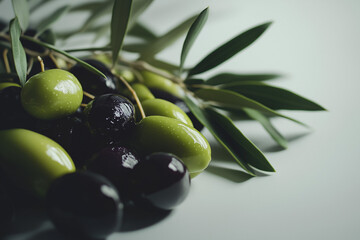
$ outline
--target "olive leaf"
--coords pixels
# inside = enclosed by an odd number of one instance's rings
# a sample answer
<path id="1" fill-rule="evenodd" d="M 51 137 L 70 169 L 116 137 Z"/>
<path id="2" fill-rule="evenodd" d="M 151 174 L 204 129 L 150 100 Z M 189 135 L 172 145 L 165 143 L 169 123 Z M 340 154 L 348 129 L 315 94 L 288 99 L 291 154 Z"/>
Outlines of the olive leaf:
<path id="1" fill-rule="evenodd" d="M 257 82 L 239 82 L 237 83 L 233 83 L 222 85 L 221 84 L 220 88 L 230 90 L 239 93 L 264 105 L 270 108 L 275 109 L 299 110 L 314 111 L 318 111 L 325 110 L 322 106 L 310 100 L 296 94 L 288 90 L 281 88 L 268 85 L 263 83 Z"/>
<path id="2" fill-rule="evenodd" d="M 21 31 L 20 23 L 19 22 L 17 17 L 15 17 L 10 23 L 10 30 L 11 42 L 13 58 L 16 71 L 20 81 L 20 83 L 23 87 L 26 81 L 27 71 L 27 61 L 25 51 L 20 41 Z"/>
<path id="3" fill-rule="evenodd" d="M 69 11 L 70 7 L 71 6 L 67 5 L 58 9 L 54 12 L 50 14 L 47 18 L 43 19 L 39 25 L 37 27 L 37 32 L 36 37 L 39 36 L 46 30 L 54 23 Z"/>
<path id="4" fill-rule="evenodd" d="M 12 0 L 12 4 L 15 16 L 16 16 L 18 20 L 22 30 L 26 30 L 29 24 L 29 9 L 28 5 L 27 0 Z"/>
<path id="5" fill-rule="evenodd" d="M 104 1 L 106 2 L 101 2 L 97 8 L 91 9 L 90 14 L 86 21 L 85 22 L 79 30 L 75 30 L 75 33 L 79 32 L 83 32 L 90 27 L 99 19 L 103 16 L 107 15 L 108 14 L 112 12 L 113 7 L 110 2 Z M 121 0 L 117 0 L 113 2 L 115 3 L 118 2 Z"/>
<path id="6" fill-rule="evenodd" d="M 272 73 L 254 74 L 244 74 L 224 73 L 220 73 L 210 78 L 204 82 L 205 84 L 210 85 L 217 85 L 230 83 L 242 81 L 262 81 L 271 80 L 277 78 L 278 78 L 282 75 Z"/>
<path id="7" fill-rule="evenodd" d="M 181 36 L 186 32 L 193 22 L 195 20 L 196 16 L 192 16 L 186 20 L 181 23 L 177 26 L 169 31 L 165 34 L 157 38 L 148 44 L 146 45 L 145 49 L 141 52 L 142 58 L 153 58 L 153 56 L 172 44 Z"/>
<path id="8" fill-rule="evenodd" d="M 113 66 L 114 66 L 118 58 L 126 32 L 129 20 L 132 4 L 133 0 L 117 0 L 119 1 L 114 1 L 114 3 L 111 21 L 111 40 L 112 54 L 112 58 Z"/>
<path id="9" fill-rule="evenodd" d="M 90 11 L 93 12 L 105 5 L 109 5 L 112 1 L 108 0 L 107 1 L 103 1 L 89 2 L 82 3 L 78 5 L 71 7 L 70 12 L 86 11 Z"/>
<path id="10" fill-rule="evenodd" d="M 142 24 L 138 22 L 137 22 L 128 30 L 127 35 L 131 35 L 132 36 L 141 38 L 147 41 L 152 41 L 158 37 L 150 30 L 150 29 L 146 27 Z"/>
<path id="11" fill-rule="evenodd" d="M 208 16 L 208 8 L 205 8 L 199 15 L 195 20 L 191 26 L 184 41 L 181 54 L 180 63 L 180 74 L 182 71 L 184 63 L 189 51 L 207 20 Z"/>
<path id="12" fill-rule="evenodd" d="M 237 36 L 216 49 L 208 55 L 189 71 L 188 76 L 197 74 L 202 73 L 215 67 L 219 65 L 227 60 L 253 43 L 256 39 L 260 37 L 271 24 L 271 22 L 268 22 L 257 26 L 246 31 Z"/>
<path id="13" fill-rule="evenodd" d="M 244 108 L 248 108 L 257 110 L 267 115 L 271 116 L 275 116 L 282 117 L 307 127 L 307 125 L 299 121 L 279 113 L 269 108 L 258 102 L 244 96 L 238 93 L 232 91 L 220 89 L 206 88 L 208 89 L 201 89 L 195 91 L 195 95 L 205 101 L 207 101 L 214 106 L 219 107 L 223 107 L 233 109 L 238 109 L 242 110 Z"/>
<path id="14" fill-rule="evenodd" d="M 247 108 L 244 108 L 245 113 L 251 118 L 259 122 L 269 134 L 282 148 L 286 149 L 288 145 L 287 146 L 287 141 L 281 134 L 272 124 L 270 121 L 270 119 L 260 112 L 256 110 Z"/>
<path id="15" fill-rule="evenodd" d="M 233 152 L 236 152 L 247 164 L 252 166 L 260 170 L 271 172 L 275 172 L 275 171 L 262 152 L 235 126 L 232 120 L 228 117 L 220 113 L 211 107 L 207 107 L 206 110 L 213 127 L 215 126 L 222 139 L 228 139 L 229 141 L 227 147 L 231 148 Z"/>
<path id="16" fill-rule="evenodd" d="M 61 50 L 50 44 L 45 43 L 31 37 L 25 36 L 20 37 L 27 40 L 28 40 L 36 44 L 44 47 L 59 53 L 75 61 L 81 65 L 85 68 L 89 70 L 102 77 L 106 78 L 106 76 L 100 71 L 89 64 L 78 58 L 70 54 L 65 51 Z"/>
<path id="17" fill-rule="evenodd" d="M 199 107 L 199 105 L 191 96 L 187 95 L 184 99 L 186 104 L 194 115 L 209 131 L 220 144 L 227 150 L 240 166 L 242 168 L 249 174 L 253 176 L 256 175 L 254 171 L 245 161 L 242 154 L 238 152 L 238 146 L 234 146 L 233 141 L 227 134 L 227 132 L 224 132 L 221 125 L 219 125 L 215 122 L 210 122 L 210 118 L 207 113 L 203 108 Z"/>

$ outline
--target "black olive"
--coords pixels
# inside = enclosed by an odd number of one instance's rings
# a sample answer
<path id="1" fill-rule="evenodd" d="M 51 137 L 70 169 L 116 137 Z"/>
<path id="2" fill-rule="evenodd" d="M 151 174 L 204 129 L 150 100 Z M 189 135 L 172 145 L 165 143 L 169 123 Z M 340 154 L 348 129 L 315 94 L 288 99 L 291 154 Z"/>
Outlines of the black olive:
<path id="1" fill-rule="evenodd" d="M 150 206 L 161 209 L 170 210 L 174 208 L 185 200 L 189 192 L 191 182 L 189 173 L 186 167 L 178 157 L 169 153 L 154 153 L 149 155 L 135 166 L 134 171 L 135 176 L 134 178 L 137 194 L 135 199 L 135 203 L 141 206 Z"/>
<path id="2" fill-rule="evenodd" d="M 89 172 L 75 172 L 63 176 L 55 180 L 50 187 L 46 199 L 47 211 L 51 220 L 59 231 L 74 236 L 96 238 L 104 238 L 108 235 L 119 229 L 122 220 L 123 210 L 123 205 L 116 189 L 107 179 L 102 176 Z"/>

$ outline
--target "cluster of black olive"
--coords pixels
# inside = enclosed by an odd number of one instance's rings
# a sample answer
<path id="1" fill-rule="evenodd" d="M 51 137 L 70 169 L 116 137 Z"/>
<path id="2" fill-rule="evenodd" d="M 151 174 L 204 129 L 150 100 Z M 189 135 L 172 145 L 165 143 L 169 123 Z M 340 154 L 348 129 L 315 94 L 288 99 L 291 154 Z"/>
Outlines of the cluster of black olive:
<path id="1" fill-rule="evenodd" d="M 148 117 L 139 123 L 133 103 L 121 94 L 119 80 L 101 62 L 94 60 L 86 61 L 104 73 L 106 78 L 101 77 L 78 65 L 69 70 L 79 81 L 83 90 L 95 95 L 94 99 L 82 98 L 86 108 L 81 107 L 67 115 L 68 109 L 55 111 L 44 104 L 43 109 L 38 109 L 39 99 L 39 86 L 29 81 L 23 88 L 14 83 L 0 83 L 0 116 L 2 120 L 0 138 L 9 143 L 18 141 L 13 136 L 17 131 L 24 135 L 32 132 L 41 134 L 61 145 L 71 157 L 78 171 L 71 171 L 53 180 L 46 190 L 46 205 L 50 219 L 60 231 L 74 235 L 101 238 L 117 230 L 121 222 L 124 207 L 131 204 L 140 207 L 170 210 L 180 204 L 187 197 L 190 187 L 190 173 L 188 167 L 195 170 L 195 175 L 201 172 L 207 165 L 210 160 L 210 150 L 205 138 L 200 140 L 206 142 L 204 149 L 195 148 L 189 140 L 194 129 L 183 122 L 160 116 Z M 1 158 L 7 158 L 8 150 L 0 147 L 0 167 L 7 171 L 7 165 Z M 0 217 L 0 221 L 10 222 L 13 217 L 11 207 Z M 172 141 L 172 136 L 163 135 L 167 127 L 180 136 L 180 140 Z M 152 110 L 164 106 L 153 105 L 159 103 L 149 103 L 149 116 Z M 9 201 L 9 197 L 3 191 L 0 195 L 0 201 Z M 46 79 L 52 70 L 44 71 L 42 78 Z M 184 146 L 170 146 L 178 143 L 176 141 L 184 141 Z M 181 151 L 190 156 L 181 158 Z M 180 98 L 174 97 L 174 102 L 181 102 Z M 179 130 L 188 129 L 186 135 Z M 55 74 L 67 74 L 59 71 Z M 12 180 L 18 176 L 15 172 Z M 154 88 L 154 93 L 161 97 Z M 33 78 L 41 78 L 36 74 Z M 192 120 L 186 120 L 189 125 Z M 18 145 L 13 149 L 20 149 Z"/>

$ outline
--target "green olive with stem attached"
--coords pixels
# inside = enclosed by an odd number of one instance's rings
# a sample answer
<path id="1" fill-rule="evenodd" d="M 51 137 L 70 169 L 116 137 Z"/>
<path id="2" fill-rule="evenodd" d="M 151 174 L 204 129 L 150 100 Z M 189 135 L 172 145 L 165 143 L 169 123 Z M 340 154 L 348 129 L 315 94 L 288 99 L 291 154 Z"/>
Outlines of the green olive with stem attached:
<path id="1" fill-rule="evenodd" d="M 156 152 L 166 152 L 171 153 L 179 157 L 184 162 L 190 173 L 198 173 L 202 171 L 207 167 L 211 160 L 211 149 L 209 144 L 205 137 L 198 131 L 194 128 L 178 120 L 172 118 L 161 116 L 148 116 L 141 120 L 135 127 L 130 141 L 134 148 L 141 154 L 146 155 Z"/>
<path id="2" fill-rule="evenodd" d="M 82 86 L 74 75 L 67 71 L 59 69 L 50 69 L 32 76 L 24 85 L 21 92 L 21 101 L 24 108 L 29 114 L 36 118 L 45 120 L 58 119 L 69 115 L 77 111 L 82 101 L 83 95 Z"/>
<path id="3" fill-rule="evenodd" d="M 0 168 L 19 186 L 30 191 L 31 192 L 40 197 L 44 197 L 52 181 L 65 174 L 75 171 L 75 167 L 71 158 L 68 154 L 59 144 L 47 137 L 33 131 L 22 129 L 9 129 L 0 131 Z"/>

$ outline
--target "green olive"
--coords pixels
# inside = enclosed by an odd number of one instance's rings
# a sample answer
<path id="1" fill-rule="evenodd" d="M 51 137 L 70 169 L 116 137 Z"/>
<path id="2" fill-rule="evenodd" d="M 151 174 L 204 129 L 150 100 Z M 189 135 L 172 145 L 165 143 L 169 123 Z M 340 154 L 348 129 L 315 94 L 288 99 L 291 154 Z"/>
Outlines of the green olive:
<path id="1" fill-rule="evenodd" d="M 152 99 L 156 98 L 154 96 L 148 88 L 143 84 L 140 83 L 136 83 L 131 86 L 135 92 L 136 92 L 137 96 L 141 102 L 150 99 Z M 134 98 L 130 91 L 127 89 L 123 91 L 123 94 L 128 98 L 134 100 Z"/>
<path id="2" fill-rule="evenodd" d="M 73 161 L 66 151 L 58 144 L 52 140 L 42 135 L 32 131 L 23 129 L 10 129 L 0 131 L 0 168 L 4 171 L 20 186 L 41 197 L 44 197 L 52 181 L 66 173 L 75 172 L 75 167 Z"/>
<path id="3" fill-rule="evenodd" d="M 171 153 L 179 157 L 187 167 L 190 173 L 195 173 L 203 171 L 208 165 L 211 160 L 211 149 L 209 143 L 203 135 L 195 129 L 186 124 L 178 120 L 162 116 L 148 116 L 143 119 L 136 125 L 130 141 L 134 148 L 141 154 L 146 155 L 156 152 L 166 152 Z"/>
<path id="4" fill-rule="evenodd" d="M 21 101 L 24 108 L 29 114 L 36 118 L 46 120 L 57 119 L 71 114 L 75 112 L 81 104 L 83 96 L 82 86 L 74 75 L 67 71 L 59 69 L 51 69 L 37 74 L 30 78 L 23 87 L 21 93 Z"/>
<path id="5" fill-rule="evenodd" d="M 13 86 L 18 87 L 22 87 L 20 85 L 15 83 L 9 82 L 2 82 L 4 83 L 0 83 L 0 91 L 4 89 L 5 88 Z"/>
<path id="6" fill-rule="evenodd" d="M 182 98 L 184 94 L 183 89 L 177 84 L 168 79 L 154 73 L 147 71 L 143 71 L 141 72 L 144 82 L 143 82 L 148 88 L 153 89 L 157 89 L 165 91 L 180 98 Z"/>
<path id="7" fill-rule="evenodd" d="M 192 122 L 188 116 L 181 108 L 174 104 L 168 101 L 161 99 L 156 99 L 150 99 L 142 102 L 142 106 L 144 110 L 146 116 L 152 116 L 154 115 L 163 116 L 176 119 L 192 127 L 194 127 L 193 126 Z"/>

